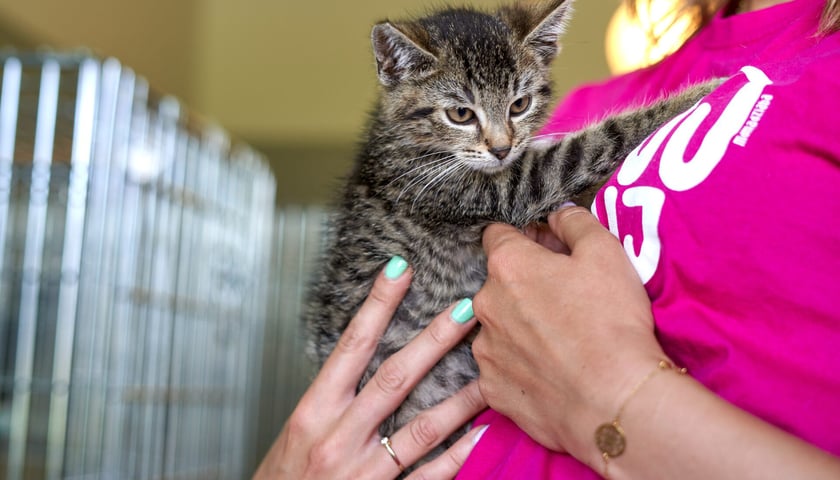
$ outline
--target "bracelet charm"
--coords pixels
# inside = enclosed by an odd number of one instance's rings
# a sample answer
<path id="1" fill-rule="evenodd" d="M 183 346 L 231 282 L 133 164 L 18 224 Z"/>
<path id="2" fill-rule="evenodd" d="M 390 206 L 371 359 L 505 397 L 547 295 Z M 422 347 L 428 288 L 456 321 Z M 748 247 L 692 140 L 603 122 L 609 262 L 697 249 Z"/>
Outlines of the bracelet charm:
<path id="1" fill-rule="evenodd" d="M 595 432 L 595 437 L 596 443 L 603 456 L 610 457 L 616 457 L 621 455 L 625 448 L 626 444 L 623 430 L 618 422 L 601 424 Z"/>
<path id="2" fill-rule="evenodd" d="M 660 360 L 656 368 L 651 371 L 640 380 L 632 389 L 620 407 L 613 420 L 598 427 L 595 432 L 595 442 L 604 460 L 604 478 L 609 478 L 608 473 L 609 459 L 619 457 L 626 450 L 626 438 L 625 433 L 620 423 L 620 418 L 628 402 L 641 387 L 646 382 L 659 371 L 668 370 L 675 370 L 681 374 L 685 374 L 687 370 L 684 368 L 677 368 L 670 362 L 666 360 Z"/>

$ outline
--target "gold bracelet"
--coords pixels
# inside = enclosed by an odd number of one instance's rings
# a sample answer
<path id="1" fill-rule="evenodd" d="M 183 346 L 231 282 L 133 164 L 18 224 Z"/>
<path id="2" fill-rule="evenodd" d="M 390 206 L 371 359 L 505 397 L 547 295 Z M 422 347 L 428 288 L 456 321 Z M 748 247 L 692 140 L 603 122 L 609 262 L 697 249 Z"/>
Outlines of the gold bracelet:
<path id="1" fill-rule="evenodd" d="M 628 402 L 641 387 L 646 382 L 658 372 L 665 370 L 675 370 L 681 374 L 686 374 L 687 368 L 677 368 L 670 362 L 666 360 L 660 360 L 656 368 L 651 371 L 640 380 L 631 390 L 629 394 L 619 408 L 617 413 L 612 422 L 602 424 L 595 430 L 595 442 L 604 460 L 604 478 L 609 478 L 608 473 L 609 459 L 618 457 L 625 451 L 626 445 L 626 437 L 620 423 L 620 418 Z"/>

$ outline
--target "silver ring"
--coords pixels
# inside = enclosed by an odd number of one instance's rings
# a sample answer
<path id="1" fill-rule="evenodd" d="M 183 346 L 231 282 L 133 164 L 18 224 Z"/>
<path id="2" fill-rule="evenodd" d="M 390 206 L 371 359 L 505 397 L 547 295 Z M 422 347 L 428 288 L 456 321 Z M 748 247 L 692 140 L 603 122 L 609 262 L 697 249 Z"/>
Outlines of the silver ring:
<path id="1" fill-rule="evenodd" d="M 392 447 L 389 437 L 385 436 L 379 441 L 385 448 L 390 456 L 396 464 L 401 473 L 405 471 L 405 466 L 401 463 Z"/>

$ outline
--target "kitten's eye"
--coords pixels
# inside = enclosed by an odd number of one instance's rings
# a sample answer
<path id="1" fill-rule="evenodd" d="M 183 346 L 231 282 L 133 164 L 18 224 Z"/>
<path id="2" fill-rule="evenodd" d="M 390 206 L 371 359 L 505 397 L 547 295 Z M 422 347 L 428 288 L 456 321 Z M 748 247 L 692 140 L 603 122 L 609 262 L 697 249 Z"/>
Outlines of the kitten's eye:
<path id="1" fill-rule="evenodd" d="M 475 115 L 474 111 L 468 108 L 464 107 L 459 107 L 455 108 L 451 108 L 446 110 L 446 114 L 449 119 L 453 122 L 457 124 L 467 124 L 472 123 L 475 119 Z"/>
<path id="2" fill-rule="evenodd" d="M 524 96 L 519 98 L 512 103 L 510 107 L 510 113 L 514 116 L 523 114 L 529 107 L 531 102 L 531 96 Z"/>

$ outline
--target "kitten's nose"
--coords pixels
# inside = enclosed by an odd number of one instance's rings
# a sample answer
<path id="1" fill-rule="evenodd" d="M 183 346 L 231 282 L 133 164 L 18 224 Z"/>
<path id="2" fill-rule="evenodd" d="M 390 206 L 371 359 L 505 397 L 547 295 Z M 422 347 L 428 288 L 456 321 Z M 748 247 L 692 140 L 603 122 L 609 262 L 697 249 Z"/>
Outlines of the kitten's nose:
<path id="1" fill-rule="evenodd" d="M 493 155 L 500 160 L 503 160 L 509 153 L 512 147 L 508 146 L 498 147 L 489 148 L 489 152 Z"/>

